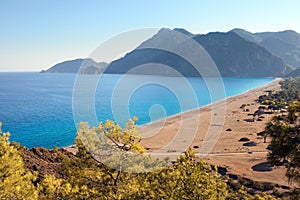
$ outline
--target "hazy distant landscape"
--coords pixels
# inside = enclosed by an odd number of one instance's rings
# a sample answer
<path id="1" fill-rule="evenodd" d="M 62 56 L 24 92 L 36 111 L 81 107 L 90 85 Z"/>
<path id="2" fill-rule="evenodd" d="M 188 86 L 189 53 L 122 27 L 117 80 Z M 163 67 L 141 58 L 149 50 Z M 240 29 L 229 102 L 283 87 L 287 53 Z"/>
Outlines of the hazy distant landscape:
<path id="1" fill-rule="evenodd" d="M 209 54 L 217 65 L 222 76 L 227 77 L 276 77 L 291 76 L 297 73 L 297 70 L 300 66 L 300 34 L 291 30 L 275 32 L 250 33 L 245 30 L 237 28 L 225 33 L 221 32 L 213 32 L 206 34 L 193 34 L 184 29 L 175 29 L 173 30 L 187 35 L 199 43 Z M 176 49 L 176 38 L 172 37 L 173 33 L 170 29 L 163 28 L 155 35 L 151 38 L 145 41 L 138 47 L 122 58 L 109 63 L 97 62 L 91 59 L 78 59 L 64 62 L 57 64 L 50 68 L 41 72 L 56 73 L 77 73 L 82 63 L 83 65 L 78 73 L 87 74 L 97 74 L 101 73 L 116 74 L 123 74 L 137 66 L 149 63 L 159 63 L 169 65 L 187 77 L 201 76 L 195 72 L 190 64 L 176 56 L 158 49 L 146 49 L 142 48 L 149 45 L 158 46 L 166 42 L 170 42 L 174 44 L 173 49 Z M 160 75 L 165 73 L 152 70 L 150 68 L 137 73 L 144 74 L 149 74 Z M 165 72 L 167 76 L 169 72 Z M 191 48 L 189 51 L 193 51 Z"/>

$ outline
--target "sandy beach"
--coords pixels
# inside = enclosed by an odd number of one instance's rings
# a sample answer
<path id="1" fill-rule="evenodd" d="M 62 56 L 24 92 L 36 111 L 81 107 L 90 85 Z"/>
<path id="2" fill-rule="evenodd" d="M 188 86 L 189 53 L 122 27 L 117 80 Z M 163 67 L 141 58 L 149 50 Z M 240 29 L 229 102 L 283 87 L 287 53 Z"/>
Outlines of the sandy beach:
<path id="1" fill-rule="evenodd" d="M 209 105 L 147 124 L 138 127 L 138 131 L 142 134 L 142 145 L 146 147 L 148 153 L 160 157 L 169 157 L 174 159 L 189 147 L 192 147 L 198 157 L 203 159 L 210 164 L 227 168 L 228 173 L 239 175 L 257 181 L 266 182 L 270 182 L 282 185 L 290 186 L 286 177 L 285 177 L 285 167 L 274 167 L 270 169 L 266 167 L 268 150 L 266 148 L 269 143 L 269 137 L 264 144 L 264 139 L 256 134 L 264 130 L 265 124 L 271 120 L 273 114 L 263 114 L 260 121 L 252 121 L 253 117 L 252 115 L 257 109 L 261 105 L 255 101 L 261 95 L 266 94 L 266 90 L 272 90 L 277 91 L 281 89 L 279 83 L 281 79 L 276 79 L 268 84 L 263 86 Z M 240 138 L 248 138 L 250 142 L 255 143 L 255 146 L 245 146 L 245 142 L 240 142 Z M 78 150 L 73 145 L 64 149 L 74 153 Z M 243 104 L 247 105 L 243 108 L 240 108 Z"/>
<path id="2" fill-rule="evenodd" d="M 176 152 L 184 149 L 185 146 L 196 146 L 200 147 L 208 132 L 210 127 L 217 127 L 221 132 L 215 146 L 209 153 L 248 152 L 249 148 L 241 146 L 243 144 L 237 141 L 242 137 L 247 137 L 255 142 L 263 142 L 262 138 L 257 138 L 256 134 L 264 129 L 264 124 L 271 119 L 272 115 L 263 115 L 264 119 L 262 121 L 246 122 L 254 117 L 249 115 L 252 114 L 257 110 L 260 105 L 255 101 L 261 94 L 266 94 L 265 90 L 280 90 L 280 85 L 278 84 L 281 79 L 277 79 L 266 85 L 226 99 L 203 107 L 169 117 L 158 121 L 143 125 L 137 128 L 143 137 L 142 144 L 147 147 L 150 151 L 161 150 L 168 152 Z M 266 144 L 263 146 L 257 145 L 255 149 L 251 149 L 251 151 L 265 151 Z M 193 136 L 192 141 L 187 141 L 186 136 L 196 129 L 196 132 Z M 175 149 L 170 149 L 170 143 L 174 141 L 174 138 L 177 139 Z M 202 149 L 198 148 L 194 148 L 194 151 L 200 153 Z M 239 107 L 244 104 L 248 105 L 243 110 Z M 186 137 L 179 138 L 179 133 Z M 189 145 L 183 143 L 185 142 L 190 142 Z M 190 126 L 192 125 L 197 125 L 197 127 Z M 232 140 L 238 138 L 235 142 Z"/>
<path id="3" fill-rule="evenodd" d="M 268 137 L 266 144 L 262 137 L 256 134 L 264 130 L 265 124 L 271 120 L 273 114 L 263 114 L 260 120 L 252 122 L 253 116 L 251 116 L 258 108 L 261 105 L 255 101 L 261 94 L 266 94 L 265 90 L 280 90 L 279 79 L 275 79 L 274 81 L 266 85 L 226 99 L 204 107 L 183 113 L 158 121 L 138 127 L 139 132 L 143 135 L 142 143 L 148 150 L 148 152 L 155 152 L 154 155 L 157 154 L 174 156 L 180 154 L 186 147 L 191 146 L 196 153 L 197 156 L 201 157 L 209 163 L 214 165 L 226 167 L 229 173 L 236 174 L 256 181 L 271 182 L 283 185 L 288 185 L 284 167 L 275 167 L 267 170 L 265 166 L 267 161 L 266 157 L 268 152 L 266 148 L 270 142 Z M 248 138 L 249 142 L 253 142 L 256 146 L 247 146 L 246 142 L 238 141 L 243 137 Z M 212 148 L 204 149 L 200 146 L 211 139 Z M 245 108 L 240 108 L 242 104 L 246 104 Z M 213 133 L 213 138 L 205 138 L 208 137 Z M 220 132 L 215 135 L 214 132 Z"/>

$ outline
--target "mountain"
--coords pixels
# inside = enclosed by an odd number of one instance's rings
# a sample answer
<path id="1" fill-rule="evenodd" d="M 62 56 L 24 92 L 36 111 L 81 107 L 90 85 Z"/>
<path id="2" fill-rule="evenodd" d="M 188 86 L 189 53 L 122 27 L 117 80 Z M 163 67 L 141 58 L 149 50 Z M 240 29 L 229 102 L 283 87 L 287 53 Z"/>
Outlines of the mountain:
<path id="1" fill-rule="evenodd" d="M 175 29 L 178 31 L 193 38 L 196 41 L 208 52 L 216 64 L 222 76 L 280 76 L 290 71 L 282 59 L 273 55 L 264 48 L 244 38 L 233 32 L 224 33 L 216 32 L 203 35 L 195 35 L 183 29 Z M 169 52 L 163 50 L 147 48 L 143 50 L 143 47 L 158 47 L 163 44 L 173 49 L 179 48 L 180 40 L 172 30 L 166 29 L 161 29 L 156 35 L 142 43 L 138 48 L 129 53 L 124 57 L 113 62 L 107 67 L 106 72 L 109 73 L 126 73 L 131 71 L 134 67 L 149 63 L 158 63 L 162 65 L 172 66 L 172 68 L 176 70 L 184 76 L 199 76 L 199 74 L 190 63 L 185 60 L 181 57 Z M 156 71 L 157 68 L 149 66 L 149 67 L 136 73 L 149 74 L 170 75 L 171 72 L 167 71 Z M 192 46 L 185 48 L 185 51 L 193 52 Z"/>
<path id="2" fill-rule="evenodd" d="M 300 68 L 296 69 L 289 73 L 284 76 L 286 77 L 296 77 L 300 76 Z"/>
<path id="3" fill-rule="evenodd" d="M 175 28 L 174 31 L 176 31 L 186 35 L 190 37 L 193 37 L 194 35 L 194 34 L 182 28 Z"/>
<path id="4" fill-rule="evenodd" d="M 237 34 L 243 38 L 247 40 L 252 42 L 259 43 L 262 41 L 262 38 L 261 38 L 250 32 L 243 29 L 241 29 L 237 28 L 232 30 L 229 32 L 233 32 Z"/>
<path id="5" fill-rule="evenodd" d="M 184 76 L 191 77 L 200 76 L 199 72 L 194 68 L 190 60 L 197 61 L 197 65 L 199 64 L 207 69 L 212 65 L 207 60 L 203 59 L 203 55 L 199 55 L 195 49 L 195 45 L 189 43 L 182 45 L 184 41 L 182 35 L 177 33 L 182 33 L 185 38 L 192 38 L 206 50 L 217 66 L 222 76 L 273 76 L 283 76 L 300 66 L 300 36 L 297 32 L 289 30 L 278 32 L 272 32 L 252 33 L 242 29 L 234 29 L 228 32 L 213 32 L 206 34 L 194 34 L 182 28 L 177 28 L 173 30 L 163 28 L 155 35 L 141 44 L 137 48 L 128 53 L 123 57 L 112 62 L 108 65 L 105 63 L 98 63 L 90 59 L 77 59 L 60 63 L 43 72 L 72 73 L 77 73 L 81 65 L 83 65 L 80 72 L 84 74 L 96 74 L 101 73 L 122 74 L 126 73 L 139 74 L 145 74 L 169 76 L 178 76 L 178 73 Z M 178 52 L 182 52 L 186 55 L 190 58 L 186 61 L 182 55 L 178 55 Z"/>
<path id="6" fill-rule="evenodd" d="M 89 58 L 85 58 L 87 59 L 78 59 L 65 61 L 57 64 L 50 68 L 46 70 L 43 70 L 42 73 L 77 73 L 80 68 L 80 74 L 97 74 L 102 73 L 105 68 L 107 65 L 107 63 L 102 62 L 98 63 L 93 60 Z"/>
<path id="7" fill-rule="evenodd" d="M 295 45 L 288 43 L 280 39 L 275 37 L 271 37 L 264 40 L 260 43 L 261 46 L 265 46 L 264 47 L 275 55 L 279 56 L 280 57 L 287 63 L 292 66 L 296 68 L 300 67 L 300 48 L 295 46 Z"/>
<path id="8" fill-rule="evenodd" d="M 271 54 L 269 51 L 253 42 L 246 40 L 233 32 L 221 33 L 218 32 L 214 33 L 210 33 L 206 35 L 198 35 L 193 38 L 202 45 L 214 60 L 220 71 L 223 76 L 279 76 L 285 74 L 288 70 L 284 62 L 279 58 Z"/>
<path id="9" fill-rule="evenodd" d="M 284 62 L 295 68 L 296 68 L 300 67 L 300 34 L 294 31 L 290 30 L 283 31 L 279 32 L 271 32 L 253 33 L 246 31 L 242 29 L 234 29 L 230 32 L 233 32 L 246 39 L 250 41 L 254 42 L 263 47 L 264 47 L 273 54 L 283 59 Z"/>
<path id="10" fill-rule="evenodd" d="M 263 39 L 264 40 L 268 38 L 274 37 L 272 38 L 278 38 L 290 44 L 293 44 L 297 46 L 300 46 L 300 34 L 292 30 L 284 30 L 286 31 L 274 32 L 268 32 L 256 33 L 255 35 Z"/>
<path id="11" fill-rule="evenodd" d="M 177 70 L 182 75 L 187 77 L 200 76 L 196 69 L 187 61 L 181 57 L 172 52 L 164 50 L 166 48 L 175 50 L 174 52 L 178 49 L 182 39 L 178 33 L 169 29 L 163 28 L 155 35 L 151 38 L 145 41 L 139 46 L 135 49 L 127 54 L 123 57 L 110 63 L 105 72 L 115 74 L 119 73 L 144 74 L 152 75 L 175 76 L 179 76 L 173 69 Z M 190 47 L 189 49 L 185 49 L 185 51 L 191 52 L 194 50 Z M 190 33 L 186 31 L 183 32 L 189 35 Z M 170 65 L 170 68 L 165 67 Z"/>

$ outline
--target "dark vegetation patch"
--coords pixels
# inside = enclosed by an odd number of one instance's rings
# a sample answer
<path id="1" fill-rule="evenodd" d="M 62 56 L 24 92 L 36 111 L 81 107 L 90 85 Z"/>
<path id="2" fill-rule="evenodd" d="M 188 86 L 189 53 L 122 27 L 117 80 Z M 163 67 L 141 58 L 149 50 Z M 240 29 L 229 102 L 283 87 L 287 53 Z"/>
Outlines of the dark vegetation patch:
<path id="1" fill-rule="evenodd" d="M 246 105 L 247 104 L 243 104 L 239 107 L 242 109 L 244 109 Z"/>
<path id="2" fill-rule="evenodd" d="M 243 146 L 251 147 L 252 146 L 256 146 L 258 145 L 254 142 L 246 142 L 248 143 L 244 143 Z"/>
<path id="3" fill-rule="evenodd" d="M 240 137 L 239 142 L 245 142 L 250 141 L 250 139 L 245 137 L 241 138 Z"/>
<path id="4" fill-rule="evenodd" d="M 261 172 L 272 171 L 273 169 L 273 165 L 271 163 L 267 162 L 263 162 L 258 164 L 257 164 L 251 167 L 252 169 L 252 170 Z"/>
<path id="5" fill-rule="evenodd" d="M 265 136 L 265 131 L 263 131 L 258 133 L 257 132 L 257 136 Z"/>
<path id="6" fill-rule="evenodd" d="M 254 122 L 254 119 L 244 119 L 245 122 Z"/>

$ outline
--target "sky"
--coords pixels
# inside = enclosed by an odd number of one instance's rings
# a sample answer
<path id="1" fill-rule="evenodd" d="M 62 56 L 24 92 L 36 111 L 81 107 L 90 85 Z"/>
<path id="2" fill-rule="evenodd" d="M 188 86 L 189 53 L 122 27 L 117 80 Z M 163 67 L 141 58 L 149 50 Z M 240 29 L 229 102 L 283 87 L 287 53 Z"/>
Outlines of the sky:
<path id="1" fill-rule="evenodd" d="M 294 30 L 300 33 L 300 0 L 294 0 L 84 0 L 0 0 L 0 71 L 39 71 L 50 67 L 59 62 L 71 59 L 88 57 L 95 48 L 111 38 L 121 33 L 142 28 L 160 28 L 164 27 L 172 29 L 178 27 L 183 28 L 191 32 L 204 34 L 213 31 L 228 31 L 234 28 L 242 28 L 252 32 Z"/>

